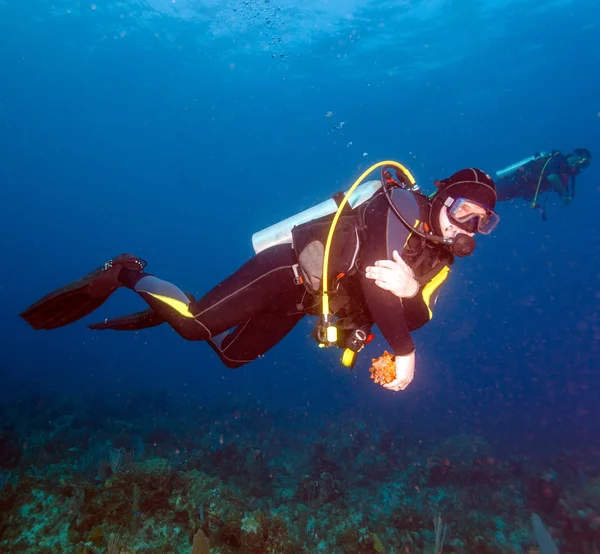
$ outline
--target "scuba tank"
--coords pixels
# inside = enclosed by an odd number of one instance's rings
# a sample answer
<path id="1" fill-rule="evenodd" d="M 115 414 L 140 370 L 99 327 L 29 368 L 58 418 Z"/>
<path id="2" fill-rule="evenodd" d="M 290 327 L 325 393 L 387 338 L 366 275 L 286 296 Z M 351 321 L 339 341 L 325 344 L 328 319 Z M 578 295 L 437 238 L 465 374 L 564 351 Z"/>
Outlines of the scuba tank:
<path id="1" fill-rule="evenodd" d="M 290 217 L 253 234 L 252 239 L 253 248 L 256 254 L 272 246 L 283 244 L 292 244 L 292 228 L 322 217 L 333 214 L 338 210 L 338 203 L 335 199 L 338 195 L 335 196 L 319 204 Z M 355 208 L 363 203 L 373 196 L 382 186 L 381 180 L 373 180 L 364 183 L 357 187 L 350 195 L 348 202 L 351 208 Z M 341 194 L 342 198 L 349 192 L 347 191 Z"/>
<path id="2" fill-rule="evenodd" d="M 495 173 L 497 178 L 502 178 L 512 174 L 525 165 L 533 161 L 549 156 L 549 154 L 545 152 L 538 152 L 533 155 L 528 157 L 500 170 Z"/>

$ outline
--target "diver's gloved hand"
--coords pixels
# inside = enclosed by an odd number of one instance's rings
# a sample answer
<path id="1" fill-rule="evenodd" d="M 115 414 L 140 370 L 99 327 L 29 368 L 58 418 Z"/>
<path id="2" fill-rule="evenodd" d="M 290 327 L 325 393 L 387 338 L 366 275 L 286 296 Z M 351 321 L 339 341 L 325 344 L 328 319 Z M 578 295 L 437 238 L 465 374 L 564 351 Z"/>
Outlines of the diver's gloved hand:
<path id="1" fill-rule="evenodd" d="M 389 390 L 396 391 L 404 390 L 412 381 L 414 377 L 415 363 L 415 352 L 413 351 L 412 353 L 404 356 L 395 356 L 396 378 L 389 383 L 382 385 Z"/>
<path id="2" fill-rule="evenodd" d="M 411 268 L 406 264 L 397 251 L 393 251 L 393 256 L 394 260 L 382 260 L 376 261 L 374 266 L 368 266 L 365 271 L 366 277 L 374 280 L 379 287 L 390 292 L 399 298 L 411 298 L 415 296 L 419 289 L 419 284 L 415 279 Z"/>

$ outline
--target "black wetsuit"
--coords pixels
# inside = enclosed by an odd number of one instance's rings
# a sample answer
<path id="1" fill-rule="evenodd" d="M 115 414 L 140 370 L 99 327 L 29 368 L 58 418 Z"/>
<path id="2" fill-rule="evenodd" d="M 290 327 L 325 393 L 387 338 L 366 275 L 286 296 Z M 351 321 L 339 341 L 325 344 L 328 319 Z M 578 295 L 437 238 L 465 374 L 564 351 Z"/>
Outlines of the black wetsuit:
<path id="1" fill-rule="evenodd" d="M 344 227 L 357 236 L 357 253 L 343 244 L 333 245 L 330 272 L 334 279 L 329 290 L 338 291 L 330 296 L 332 307 L 343 328 L 369 328 L 376 323 L 395 355 L 406 355 L 414 350 L 410 333 L 430 320 L 432 304 L 438 287 L 446 278 L 453 260 L 447 248 L 411 235 L 409 231 L 392 212 L 385 196 L 380 192 L 357 209 L 345 211 Z M 299 282 L 298 245 L 285 244 L 272 247 L 260 252 L 229 277 L 220 283 L 199 300 L 191 301 L 174 285 L 138 271 L 123 269 L 119 278 L 122 284 L 136 291 L 149 304 L 161 321 L 167 321 L 184 339 L 207 341 L 227 367 L 238 367 L 261 356 L 286 336 L 305 315 L 318 315 L 321 298 L 319 294 L 311 294 L 305 285 Z M 393 250 L 398 250 L 414 272 L 422 286 L 416 296 L 402 301 L 364 276 L 364 268 L 378 260 L 391 259 Z M 411 223 L 428 222 L 429 203 L 426 197 L 396 188 L 392 193 L 393 202 Z M 323 241 L 333 216 L 294 229 L 295 239 L 311 232 Z M 333 243 L 345 236 L 339 222 Z M 228 335 L 218 336 L 232 330 Z"/>

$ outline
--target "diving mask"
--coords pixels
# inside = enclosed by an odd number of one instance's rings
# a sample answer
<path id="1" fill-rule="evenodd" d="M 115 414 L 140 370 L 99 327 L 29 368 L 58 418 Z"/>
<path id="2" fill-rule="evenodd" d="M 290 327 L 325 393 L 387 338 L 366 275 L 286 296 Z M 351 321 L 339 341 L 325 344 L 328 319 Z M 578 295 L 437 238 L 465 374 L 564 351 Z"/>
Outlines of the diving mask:
<path id="1" fill-rule="evenodd" d="M 589 168 L 590 162 L 589 158 L 585 157 L 580 157 L 577 162 L 577 167 L 581 170 Z"/>
<path id="2" fill-rule="evenodd" d="M 486 235 L 490 234 L 496 227 L 499 222 L 500 218 L 493 210 L 475 201 L 463 198 L 456 199 L 449 197 L 445 202 L 449 219 L 453 224 L 470 233 L 478 233 Z"/>

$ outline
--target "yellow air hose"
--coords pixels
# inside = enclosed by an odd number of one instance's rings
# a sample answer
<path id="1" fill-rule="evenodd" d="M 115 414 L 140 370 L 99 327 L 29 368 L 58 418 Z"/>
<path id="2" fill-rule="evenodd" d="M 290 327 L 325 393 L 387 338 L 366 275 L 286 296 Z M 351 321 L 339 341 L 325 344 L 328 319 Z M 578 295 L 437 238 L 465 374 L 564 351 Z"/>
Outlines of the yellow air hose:
<path id="1" fill-rule="evenodd" d="M 545 163 L 542 168 L 538 181 L 533 200 L 531 204 L 531 208 L 536 208 L 538 195 L 546 167 L 556 154 L 552 154 Z"/>
<path id="2" fill-rule="evenodd" d="M 350 197 L 354 191 L 372 171 L 383 166 L 391 166 L 400 170 L 409 179 L 411 186 L 415 185 L 416 181 L 408 169 L 398 162 L 392 161 L 381 161 L 371 166 L 363 172 L 346 193 L 337 210 L 332 221 L 329 231 L 325 246 L 324 255 L 322 284 L 323 288 L 322 299 L 322 312 L 321 321 L 326 331 L 326 337 L 327 345 L 334 345 L 337 341 L 337 328 L 331 324 L 331 315 L 329 306 L 328 275 L 328 269 L 330 250 L 335 229 L 342 212 Z"/>

